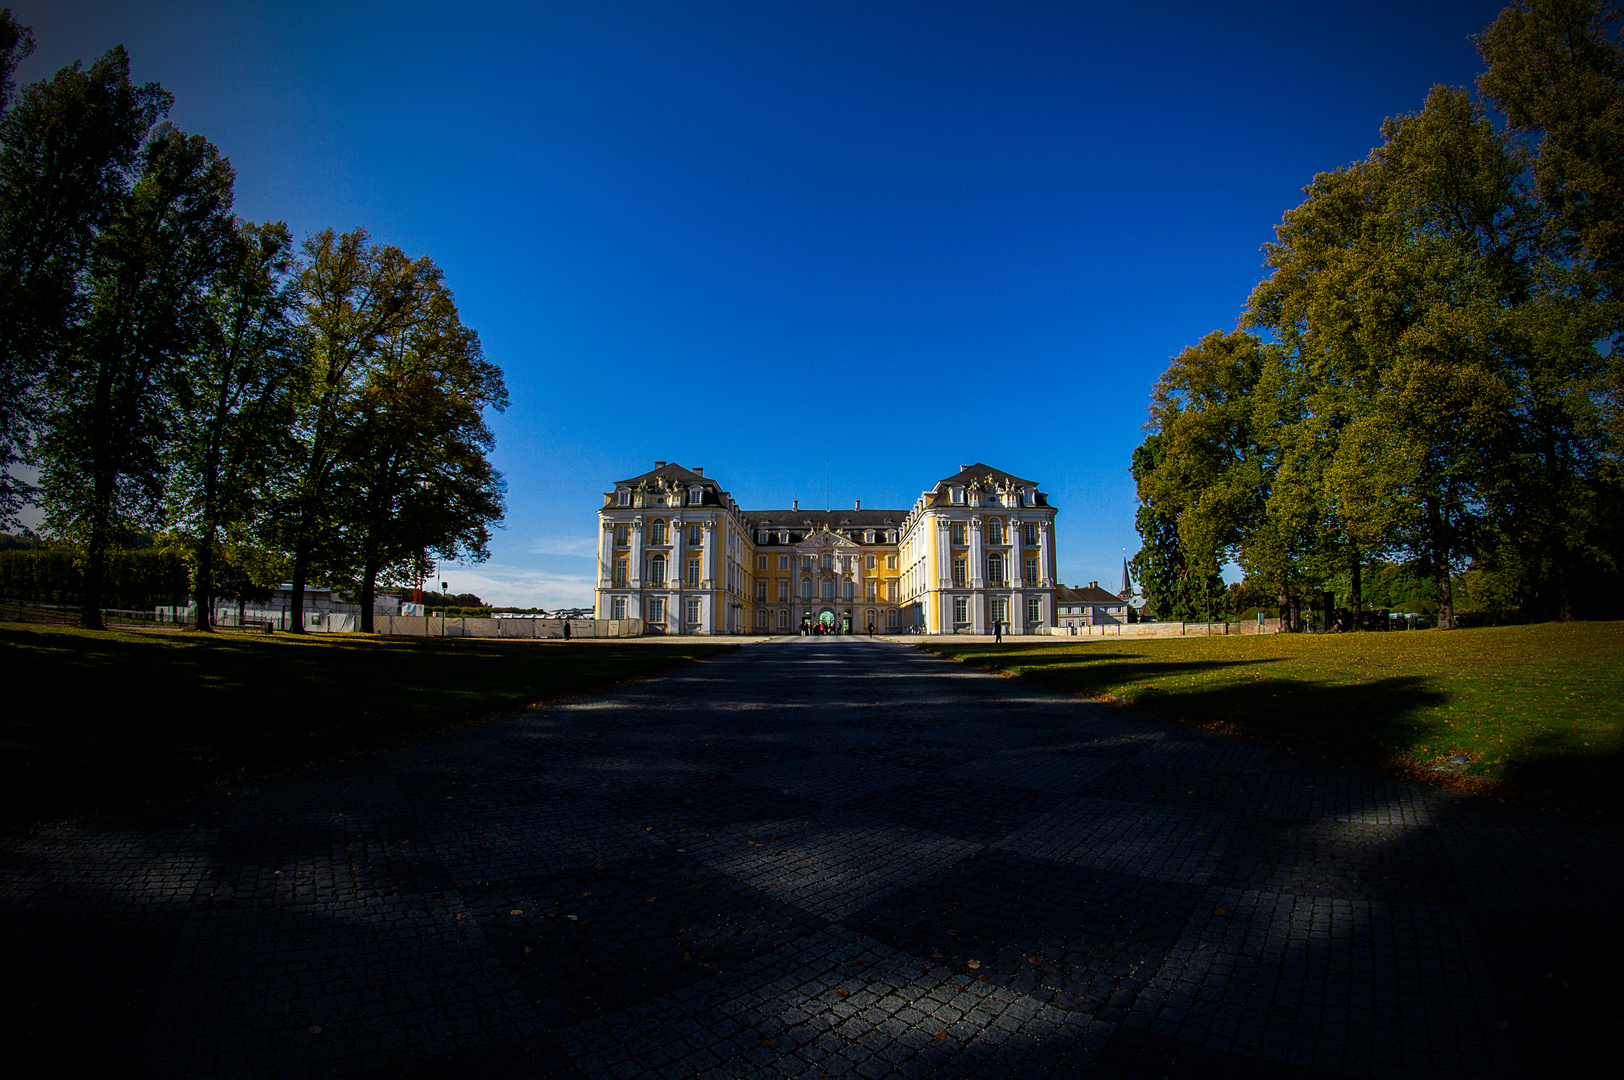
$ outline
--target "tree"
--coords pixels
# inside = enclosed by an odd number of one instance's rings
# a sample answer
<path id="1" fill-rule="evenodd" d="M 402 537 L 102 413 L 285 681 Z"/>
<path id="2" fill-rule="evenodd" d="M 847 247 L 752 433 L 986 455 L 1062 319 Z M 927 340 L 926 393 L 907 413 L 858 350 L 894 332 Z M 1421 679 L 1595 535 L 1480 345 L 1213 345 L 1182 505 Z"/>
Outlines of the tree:
<path id="1" fill-rule="evenodd" d="M 160 123 L 142 146 L 138 174 L 120 170 L 109 214 L 95 234 L 74 314 L 43 383 L 46 397 L 41 486 L 49 527 L 84 544 L 86 566 L 81 621 L 88 628 L 101 628 L 101 584 L 109 547 L 126 531 L 156 524 L 163 493 L 163 443 L 173 374 L 197 346 L 201 333 L 203 293 L 218 271 L 224 246 L 231 233 L 232 170 L 209 142 Z"/>
<path id="2" fill-rule="evenodd" d="M 18 61 L 33 50 L 32 35 L 12 20 L 8 9 L 0 18 L 0 93 L 9 107 L 0 121 L 0 522 L 11 522 L 30 490 L 9 473 L 13 464 L 31 459 L 34 432 L 40 420 L 39 380 L 86 322 L 89 296 L 85 283 L 98 235 L 113 219 L 140 168 L 143 142 L 170 104 L 170 96 L 154 83 L 137 87 L 129 81 L 128 59 L 122 48 L 115 48 L 84 71 L 77 63 L 58 72 L 51 80 L 28 87 L 13 106 L 10 77 Z"/>
<path id="3" fill-rule="evenodd" d="M 365 419 L 362 391 L 384 360 L 389 343 L 418 323 L 439 287 L 439 271 L 429 259 L 410 260 L 395 246 L 370 244 L 364 228 L 339 236 L 329 229 L 304 242 L 305 264 L 299 276 L 304 318 L 302 390 L 291 431 L 298 444 L 298 463 L 282 495 L 281 530 L 292 560 L 292 630 L 303 632 L 303 594 L 313 567 L 323 564 L 334 578 L 355 577 L 354 545 L 345 545 L 342 532 L 339 474 L 358 445 L 355 433 Z"/>
<path id="4" fill-rule="evenodd" d="M 428 550 L 447 560 L 487 558 L 491 524 L 501 519 L 503 482 L 486 457 L 495 440 L 484 420 L 484 408 L 504 409 L 508 397 L 500 370 L 483 357 L 477 335 L 461 324 L 454 301 L 430 262 L 420 281 L 417 317 L 391 335 L 360 392 L 360 420 L 353 428 L 351 445 L 336 476 L 349 510 L 344 532 L 359 574 L 362 631 L 373 630 L 373 605 L 380 573 L 393 566 L 417 563 Z"/>
<path id="5" fill-rule="evenodd" d="M 1134 452 L 1131 470 L 1139 492 L 1140 504 L 1135 521 L 1144 546 L 1129 560 L 1133 574 L 1140 582 L 1150 608 L 1162 619 L 1194 620 L 1206 617 L 1209 607 L 1209 597 L 1222 588 L 1221 578 L 1216 574 L 1192 579 L 1191 567 L 1180 539 L 1176 511 L 1160 504 L 1156 482 L 1156 472 L 1166 458 L 1166 441 L 1161 433 L 1153 431 Z"/>
<path id="6" fill-rule="evenodd" d="M 206 297 L 202 344 L 187 363 L 175 369 L 175 418 L 169 433 L 171 520 L 191 544 L 197 630 L 211 630 L 216 558 L 223 530 L 239 543 L 253 539 L 277 479 L 292 464 L 289 431 L 300 369 L 294 314 L 298 301 L 292 242 L 285 225 L 238 222 L 223 249 L 222 269 Z M 228 594 L 243 599 L 240 588 Z"/>

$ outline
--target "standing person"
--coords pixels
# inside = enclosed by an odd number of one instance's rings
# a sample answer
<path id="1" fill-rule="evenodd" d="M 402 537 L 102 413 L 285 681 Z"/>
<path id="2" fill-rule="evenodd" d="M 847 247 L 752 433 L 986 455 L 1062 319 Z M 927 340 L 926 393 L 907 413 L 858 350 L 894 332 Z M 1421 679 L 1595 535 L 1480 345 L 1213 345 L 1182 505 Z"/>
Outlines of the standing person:
<path id="1" fill-rule="evenodd" d="M 563 621 L 563 637 L 566 641 L 571 639 L 571 632 L 569 619 L 566 617 Z"/>
<path id="2" fill-rule="evenodd" d="M 994 621 L 995 643 L 1001 643 L 1002 639 L 1002 621 Z"/>

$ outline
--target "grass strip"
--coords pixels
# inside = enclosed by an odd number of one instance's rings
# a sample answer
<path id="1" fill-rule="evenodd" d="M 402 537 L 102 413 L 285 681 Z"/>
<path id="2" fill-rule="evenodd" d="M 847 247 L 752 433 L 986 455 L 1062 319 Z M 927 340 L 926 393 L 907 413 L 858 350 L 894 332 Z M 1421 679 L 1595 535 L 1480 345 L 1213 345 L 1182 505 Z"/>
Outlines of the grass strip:
<path id="1" fill-rule="evenodd" d="M 681 639 L 621 643 L 460 639 L 384 639 L 360 635 L 262 635 L 148 631 L 88 632 L 74 628 L 0 622 L 0 653 L 12 675 L 0 727 L 0 825 L 11 827 L 76 816 L 136 798 L 168 797 L 218 782 L 265 774 L 424 733 L 532 702 L 600 689 L 631 678 L 654 675 L 733 649 L 736 645 Z"/>
<path id="2" fill-rule="evenodd" d="M 1365 760 L 1436 778 L 1459 777 L 1475 790 L 1524 789 L 1618 803 L 1624 762 L 1624 622 L 1590 622 L 1441 631 L 1157 639 L 1097 638 L 1082 643 L 1040 637 L 997 644 L 920 644 L 933 652 L 1065 691 L 1115 699 L 1195 723 L 1330 746 Z"/>

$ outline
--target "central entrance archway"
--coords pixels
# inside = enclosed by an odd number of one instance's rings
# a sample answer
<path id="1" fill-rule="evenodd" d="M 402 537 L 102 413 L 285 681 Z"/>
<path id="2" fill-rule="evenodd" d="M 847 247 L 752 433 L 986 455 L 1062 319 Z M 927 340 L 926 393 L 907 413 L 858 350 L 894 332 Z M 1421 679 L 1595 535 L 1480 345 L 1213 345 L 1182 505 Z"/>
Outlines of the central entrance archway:
<path id="1" fill-rule="evenodd" d="M 818 615 L 818 620 L 826 629 L 835 627 L 837 619 L 835 613 L 832 609 L 824 608 Z"/>

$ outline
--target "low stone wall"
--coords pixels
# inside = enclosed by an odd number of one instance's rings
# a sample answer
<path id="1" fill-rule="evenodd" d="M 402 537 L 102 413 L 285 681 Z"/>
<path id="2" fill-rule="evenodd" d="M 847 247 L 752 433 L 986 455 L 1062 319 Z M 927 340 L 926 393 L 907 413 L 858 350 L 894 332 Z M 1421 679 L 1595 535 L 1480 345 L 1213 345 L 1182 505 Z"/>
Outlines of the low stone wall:
<path id="1" fill-rule="evenodd" d="M 375 631 L 382 635 L 420 637 L 457 637 L 523 639 L 563 639 L 564 620 L 554 619 L 445 617 L 431 614 L 427 616 L 379 616 L 375 618 Z M 568 621 L 571 639 L 637 637 L 643 633 L 643 620 L 572 619 Z"/>
<path id="2" fill-rule="evenodd" d="M 1280 633 L 1280 619 L 1266 619 L 1261 625 L 1256 620 L 1231 622 L 1161 622 L 1065 627 L 1048 627 L 1045 632 L 1053 636 L 1082 638 L 1117 637 L 1161 637 L 1232 636 Z"/>

